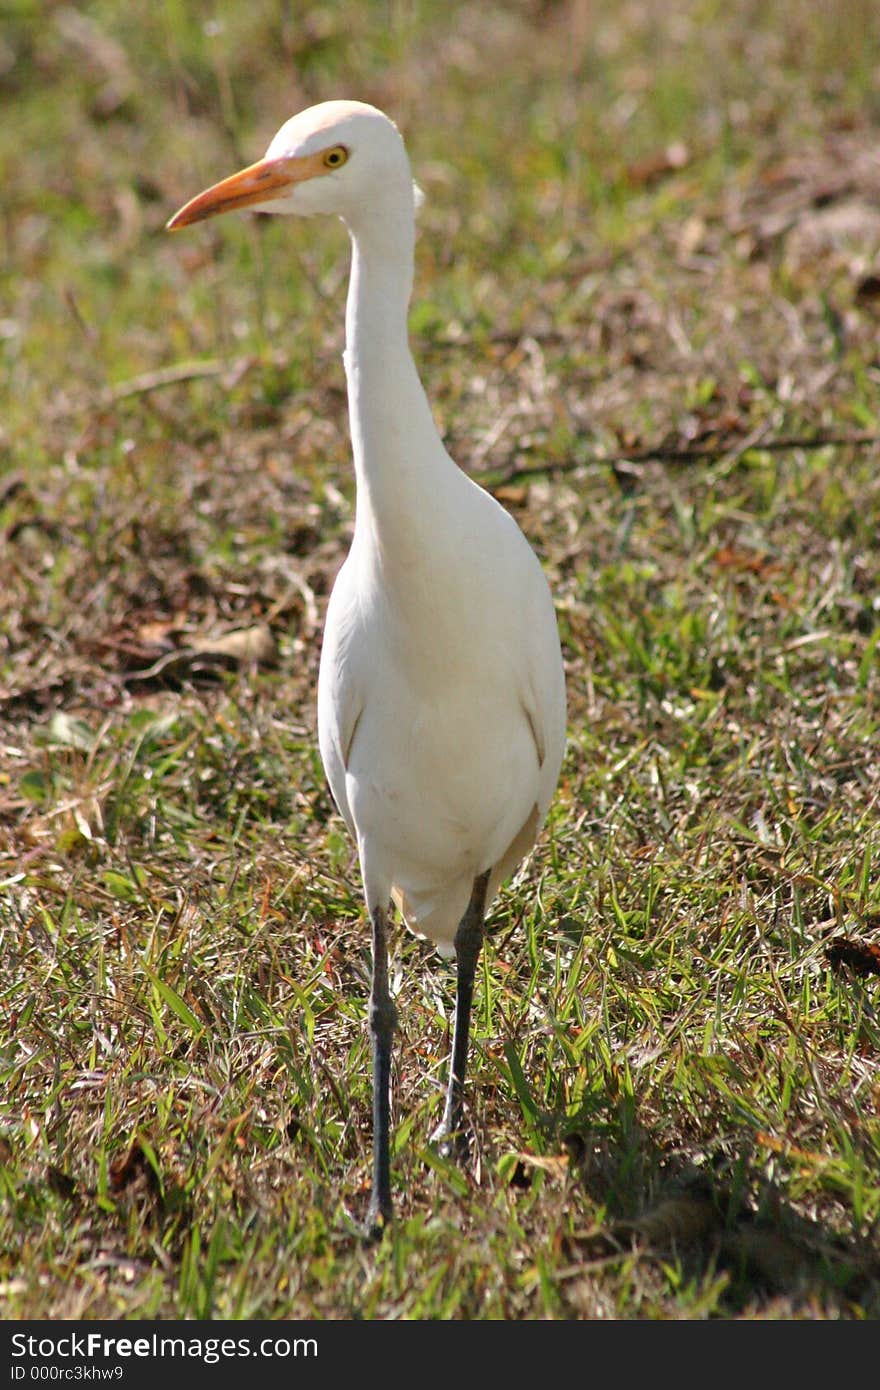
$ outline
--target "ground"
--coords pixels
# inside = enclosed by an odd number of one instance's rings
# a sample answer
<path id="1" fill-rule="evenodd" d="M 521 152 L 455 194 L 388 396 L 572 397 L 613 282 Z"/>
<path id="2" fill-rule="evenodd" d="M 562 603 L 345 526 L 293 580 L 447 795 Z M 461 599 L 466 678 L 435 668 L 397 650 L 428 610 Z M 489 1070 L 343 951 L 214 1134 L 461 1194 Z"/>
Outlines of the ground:
<path id="1" fill-rule="evenodd" d="M 0 269 L 0 1305 L 3 1317 L 864 1318 L 880 1314 L 878 1120 L 880 461 L 880 12 L 872 0 L 668 3 L 423 4 L 71 6 L 16 0 L 0 41 L 5 262 Z M 570 736 L 559 791 L 536 855 L 496 904 L 479 978 L 467 1109 L 474 1142 L 463 1167 L 442 1160 L 428 1142 L 442 1104 L 454 976 L 425 945 L 395 931 L 394 1230 L 370 1249 L 357 1236 L 370 1176 L 369 947 L 354 853 L 326 789 L 315 744 L 315 682 L 325 601 L 352 532 L 353 494 L 341 359 L 347 244 L 341 227 L 241 215 L 168 237 L 163 224 L 189 195 L 260 155 L 279 124 L 303 105 L 337 95 L 375 101 L 399 121 L 423 190 L 411 339 L 438 423 L 455 458 L 513 512 L 543 561 L 556 599 L 567 670 Z"/>

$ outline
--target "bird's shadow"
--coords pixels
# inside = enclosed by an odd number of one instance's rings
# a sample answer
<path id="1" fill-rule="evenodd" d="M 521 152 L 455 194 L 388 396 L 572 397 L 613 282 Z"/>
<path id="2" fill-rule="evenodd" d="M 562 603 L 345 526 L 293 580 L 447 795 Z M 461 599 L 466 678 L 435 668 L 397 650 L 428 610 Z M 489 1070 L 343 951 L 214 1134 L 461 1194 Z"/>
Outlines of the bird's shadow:
<path id="1" fill-rule="evenodd" d="M 724 1317 L 781 1305 L 792 1311 L 820 1307 L 833 1314 L 880 1316 L 880 1257 L 871 1234 L 851 1236 L 829 1228 L 820 1215 L 812 1220 L 798 1212 L 777 1184 L 766 1175 L 766 1155 L 747 1133 L 735 1141 L 728 1137 L 698 1163 L 665 1151 L 638 1118 L 637 1101 L 631 1094 L 606 1107 L 599 1123 L 593 1106 L 578 1115 L 548 1111 L 539 1120 L 550 1143 L 567 1151 L 570 1175 L 606 1215 L 601 1230 L 563 1238 L 569 1260 L 586 1264 L 616 1253 L 635 1252 L 641 1260 L 677 1263 L 682 1278 L 695 1287 L 721 1274 L 726 1278 L 716 1309 Z M 532 1177 L 527 1171 L 515 1174 L 512 1180 L 526 1186 Z"/>

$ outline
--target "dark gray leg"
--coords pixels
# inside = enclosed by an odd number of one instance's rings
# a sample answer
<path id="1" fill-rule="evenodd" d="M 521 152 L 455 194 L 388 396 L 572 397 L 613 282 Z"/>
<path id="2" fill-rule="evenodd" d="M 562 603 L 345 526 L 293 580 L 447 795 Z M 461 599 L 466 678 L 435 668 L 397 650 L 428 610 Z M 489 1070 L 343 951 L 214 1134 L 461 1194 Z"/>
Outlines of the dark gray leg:
<path id="1" fill-rule="evenodd" d="M 467 1140 L 461 1133 L 463 1092 L 467 1059 L 471 1011 L 475 973 L 482 945 L 487 890 L 490 870 L 475 879 L 470 900 L 455 937 L 457 968 L 456 1006 L 452 1057 L 443 1118 L 431 1138 L 439 1143 L 444 1156 L 450 1156 L 454 1148 L 467 1151 Z"/>
<path id="2" fill-rule="evenodd" d="M 373 1077 L 373 1183 L 365 1230 L 369 1238 L 376 1238 L 393 1217 L 390 1179 L 390 1111 L 391 1047 L 397 1020 L 397 1012 L 389 992 L 386 933 L 387 913 L 385 908 L 377 907 L 371 912 L 373 966 L 370 1002 L 370 1025 L 372 1037 Z"/>

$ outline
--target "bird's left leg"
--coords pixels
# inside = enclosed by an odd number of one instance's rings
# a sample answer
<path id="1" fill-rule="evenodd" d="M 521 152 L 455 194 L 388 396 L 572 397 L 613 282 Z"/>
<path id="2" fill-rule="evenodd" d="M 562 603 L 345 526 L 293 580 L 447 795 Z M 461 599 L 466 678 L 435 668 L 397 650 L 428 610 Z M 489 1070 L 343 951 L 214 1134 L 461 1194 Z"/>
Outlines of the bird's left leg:
<path id="1" fill-rule="evenodd" d="M 387 908 L 375 904 L 370 911 L 372 926 L 372 981 L 369 1009 L 370 1028 L 372 1036 L 373 1078 L 373 1183 L 365 1230 L 367 1237 L 374 1240 L 392 1219 L 392 1203 L 390 1179 L 390 1113 L 391 1047 L 397 1020 L 397 1012 L 390 994 L 388 981 L 387 932 Z"/>
<path id="2" fill-rule="evenodd" d="M 455 937 L 457 972 L 456 1004 L 452 1056 L 443 1118 L 431 1138 L 440 1145 L 445 1156 L 449 1156 L 454 1148 L 466 1150 L 467 1142 L 461 1132 L 463 1092 L 466 1068 L 475 973 L 483 941 L 487 889 L 491 870 L 487 871 L 474 881 L 471 897 Z"/>

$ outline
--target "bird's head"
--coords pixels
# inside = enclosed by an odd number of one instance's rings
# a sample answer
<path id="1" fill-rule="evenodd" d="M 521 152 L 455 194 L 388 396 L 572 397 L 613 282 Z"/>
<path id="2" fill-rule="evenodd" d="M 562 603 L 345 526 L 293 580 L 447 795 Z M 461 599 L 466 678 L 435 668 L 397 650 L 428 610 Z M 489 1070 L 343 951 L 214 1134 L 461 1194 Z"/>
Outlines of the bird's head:
<path id="1" fill-rule="evenodd" d="M 330 101 L 308 108 L 287 121 L 272 140 L 262 160 L 215 184 L 186 203 L 168 222 L 168 228 L 174 230 L 226 211 L 248 208 L 261 212 L 310 216 L 321 213 L 339 215 L 350 224 L 357 220 L 359 211 L 388 196 L 414 198 L 405 147 L 395 124 L 378 109 L 356 101 Z"/>

